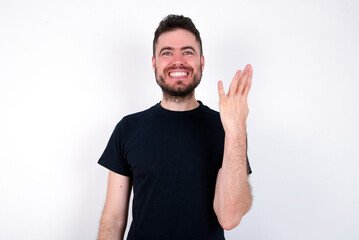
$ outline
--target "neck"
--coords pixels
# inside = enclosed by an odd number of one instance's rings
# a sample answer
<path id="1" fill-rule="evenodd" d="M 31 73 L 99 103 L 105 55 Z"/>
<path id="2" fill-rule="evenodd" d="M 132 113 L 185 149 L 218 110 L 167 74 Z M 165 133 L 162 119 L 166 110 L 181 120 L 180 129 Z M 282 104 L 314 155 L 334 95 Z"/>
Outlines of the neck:
<path id="1" fill-rule="evenodd" d="M 187 111 L 192 110 L 198 107 L 200 105 L 199 104 L 195 98 L 194 92 L 192 95 L 185 97 L 180 97 L 168 96 L 164 94 L 163 95 L 162 99 L 161 104 L 162 107 L 168 110 L 175 111 Z"/>

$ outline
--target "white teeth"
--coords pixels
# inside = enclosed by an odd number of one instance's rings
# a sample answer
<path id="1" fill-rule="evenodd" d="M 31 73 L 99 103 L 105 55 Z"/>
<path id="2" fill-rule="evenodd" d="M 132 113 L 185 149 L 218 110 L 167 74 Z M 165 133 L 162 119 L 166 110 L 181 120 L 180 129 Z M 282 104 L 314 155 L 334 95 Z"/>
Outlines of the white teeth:
<path id="1" fill-rule="evenodd" d="M 172 72 L 171 71 L 170 76 L 174 77 L 183 76 L 187 76 L 187 72 Z"/>

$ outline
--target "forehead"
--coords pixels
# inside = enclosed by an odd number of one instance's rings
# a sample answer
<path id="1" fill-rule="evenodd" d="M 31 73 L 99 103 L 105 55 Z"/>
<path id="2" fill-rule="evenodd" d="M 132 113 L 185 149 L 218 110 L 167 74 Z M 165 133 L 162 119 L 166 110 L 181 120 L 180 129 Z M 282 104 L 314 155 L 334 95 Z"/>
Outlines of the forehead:
<path id="1" fill-rule="evenodd" d="M 196 39 L 194 34 L 189 31 L 182 29 L 174 29 L 176 30 L 169 31 L 161 34 L 158 39 L 156 48 L 156 52 L 160 50 L 161 48 L 166 47 L 180 48 L 186 46 L 190 46 L 194 48 L 198 53 L 199 51 L 199 44 Z"/>

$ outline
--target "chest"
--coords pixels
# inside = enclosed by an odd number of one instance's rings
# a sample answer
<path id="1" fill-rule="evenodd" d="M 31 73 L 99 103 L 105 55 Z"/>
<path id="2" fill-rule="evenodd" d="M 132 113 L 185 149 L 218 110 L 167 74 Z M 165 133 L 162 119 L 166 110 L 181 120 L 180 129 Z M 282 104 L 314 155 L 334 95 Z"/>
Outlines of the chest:
<path id="1" fill-rule="evenodd" d="M 133 173 L 134 179 L 153 178 L 159 178 L 167 176 L 167 178 L 179 176 L 195 176 L 216 175 L 221 164 L 223 153 L 223 146 L 224 136 L 222 132 L 209 126 L 208 127 L 200 123 L 195 123 L 189 124 L 178 122 L 173 123 L 159 124 L 153 124 L 144 128 L 139 128 L 137 132 L 130 137 L 126 147 L 126 158 L 130 166 Z"/>

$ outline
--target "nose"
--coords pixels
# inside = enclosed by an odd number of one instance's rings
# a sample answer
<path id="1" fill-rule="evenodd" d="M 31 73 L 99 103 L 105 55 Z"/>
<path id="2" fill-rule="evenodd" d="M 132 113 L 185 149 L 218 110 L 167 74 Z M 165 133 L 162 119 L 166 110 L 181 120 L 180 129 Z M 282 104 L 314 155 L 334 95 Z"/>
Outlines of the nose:
<path id="1" fill-rule="evenodd" d="M 174 55 L 173 53 L 172 64 L 172 65 L 176 66 L 180 66 L 184 65 L 184 59 L 182 54 L 180 53 L 175 53 Z"/>

